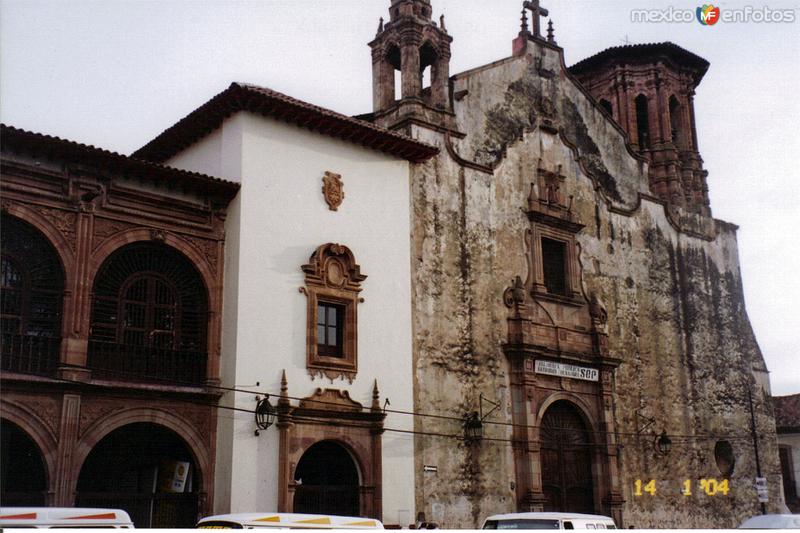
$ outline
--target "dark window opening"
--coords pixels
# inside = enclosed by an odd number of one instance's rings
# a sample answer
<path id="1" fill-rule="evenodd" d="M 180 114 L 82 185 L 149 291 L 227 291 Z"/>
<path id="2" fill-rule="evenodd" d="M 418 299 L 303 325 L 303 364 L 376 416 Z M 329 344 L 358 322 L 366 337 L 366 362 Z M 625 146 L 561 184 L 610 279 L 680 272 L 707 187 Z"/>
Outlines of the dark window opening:
<path id="1" fill-rule="evenodd" d="M 680 105 L 676 97 L 674 95 L 670 97 L 669 104 L 669 109 L 671 132 L 671 140 L 677 145 L 681 144 L 682 138 L 680 127 L 680 114 L 681 112 Z"/>
<path id="2" fill-rule="evenodd" d="M 566 262 L 566 245 L 564 242 L 553 240 L 543 237 L 541 242 L 544 283 L 548 293 L 562 295 L 567 295 Z"/>
<path id="3" fill-rule="evenodd" d="M 637 124 L 637 132 L 638 144 L 640 149 L 649 149 L 651 146 L 649 131 L 648 101 L 646 95 L 640 95 L 635 98 L 635 104 Z"/>
<path id="4" fill-rule="evenodd" d="M 198 384 L 206 377 L 206 345 L 208 314 L 208 298 L 203 280 L 191 262 L 176 250 L 162 244 L 143 242 L 128 245 L 114 252 L 104 263 L 95 279 L 89 343 L 89 365 L 98 373 L 121 379 L 145 377 Z"/>
<path id="5" fill-rule="evenodd" d="M 0 338 L 0 366 L 6 371 L 40 374 L 46 374 L 54 370 L 59 357 L 64 285 L 64 275 L 57 252 L 42 234 L 32 226 L 14 217 L 2 215 L 2 237 L 0 249 Z"/>
<path id="6" fill-rule="evenodd" d="M 723 478 L 730 478 L 733 472 L 735 465 L 735 457 L 733 448 L 729 441 L 721 440 L 716 443 L 714 449 L 715 461 L 720 472 Z"/>
<path id="7" fill-rule="evenodd" d="M 796 482 L 791 452 L 791 448 L 786 446 L 779 446 L 779 456 L 781 471 L 783 482 L 784 497 L 786 504 L 793 513 L 800 511 L 800 500 L 798 500 L 798 496 L 796 488 Z"/>
<path id="8" fill-rule="evenodd" d="M 319 302 L 317 308 L 317 322 L 316 320 L 318 354 L 331 357 L 343 357 L 345 310 L 345 306 L 326 302 Z"/>
<path id="9" fill-rule="evenodd" d="M 608 116 L 613 116 L 613 112 L 612 105 L 608 100 L 602 99 L 601 99 L 599 103 L 602 108 L 610 115 Z"/>
<path id="10" fill-rule="evenodd" d="M 3 333 L 39 337 L 60 337 L 61 313 L 64 285 L 64 277 L 59 260 L 54 250 L 41 234 L 31 226 L 15 218 L 2 216 L 2 245 L 0 278 L 3 297 L 0 301 L 0 311 Z"/>
<path id="11" fill-rule="evenodd" d="M 394 101 L 399 99 L 402 95 L 402 75 L 397 75 L 397 71 L 401 71 L 402 64 L 401 63 L 401 54 L 400 50 L 397 46 L 393 46 L 387 51 L 386 58 L 387 62 L 392 66 L 391 74 L 392 80 L 390 86 L 393 90 L 392 100 Z"/>

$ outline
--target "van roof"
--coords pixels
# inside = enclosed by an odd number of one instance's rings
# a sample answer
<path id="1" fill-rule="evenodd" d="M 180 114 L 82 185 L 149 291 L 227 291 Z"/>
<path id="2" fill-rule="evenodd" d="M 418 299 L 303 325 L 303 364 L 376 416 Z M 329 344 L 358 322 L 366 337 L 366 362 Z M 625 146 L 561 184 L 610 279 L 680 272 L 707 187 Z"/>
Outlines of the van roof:
<path id="1" fill-rule="evenodd" d="M 307 529 L 316 528 L 328 528 L 335 526 L 351 529 L 368 528 L 374 528 L 383 529 L 383 525 L 379 520 L 370 518 L 346 516 L 322 515 L 287 513 L 276 513 L 236 513 L 210 516 L 202 519 L 198 522 L 198 527 L 206 522 L 228 521 L 266 525 L 284 525 Z"/>
<path id="2" fill-rule="evenodd" d="M 610 517 L 601 515 L 561 512 L 527 512 L 523 513 L 515 513 L 499 514 L 490 516 L 486 520 L 526 519 L 548 519 L 553 520 L 557 519 L 561 520 L 566 519 L 604 520 L 614 520 Z"/>
<path id="3" fill-rule="evenodd" d="M 85 524 L 89 523 L 101 525 L 114 524 L 131 524 L 132 522 L 127 512 L 118 509 L 96 508 L 30 507 L 1 507 L 0 512 L 0 525 L 13 524 L 39 524 L 43 523 L 64 524 Z"/>

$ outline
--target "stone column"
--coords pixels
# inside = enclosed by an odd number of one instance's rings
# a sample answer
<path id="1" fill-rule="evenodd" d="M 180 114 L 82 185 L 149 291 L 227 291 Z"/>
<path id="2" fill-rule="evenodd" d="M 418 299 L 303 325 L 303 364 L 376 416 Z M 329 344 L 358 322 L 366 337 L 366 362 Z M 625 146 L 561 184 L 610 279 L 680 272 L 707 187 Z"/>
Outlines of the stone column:
<path id="1" fill-rule="evenodd" d="M 408 37 L 404 36 L 403 44 L 401 50 L 401 68 L 402 98 L 417 98 L 421 97 L 422 89 L 421 85 L 420 56 L 419 45 L 420 38 L 417 34 Z"/>
<path id="2" fill-rule="evenodd" d="M 59 429 L 59 435 L 56 464 L 54 505 L 60 507 L 72 507 L 75 503 L 75 490 L 77 486 L 77 478 L 73 479 L 72 475 L 73 469 L 73 455 L 77 443 L 80 418 L 81 396 L 76 394 L 64 394 L 62 401 L 62 408 Z"/>
<path id="3" fill-rule="evenodd" d="M 394 68 L 387 59 L 382 48 L 376 48 L 372 50 L 373 86 L 373 111 L 376 112 L 382 111 L 388 108 L 394 103 L 395 97 L 394 91 L 395 87 L 394 79 L 395 73 Z"/>
<path id="4" fill-rule="evenodd" d="M 449 54 L 442 53 L 441 57 L 437 58 L 436 62 L 432 65 L 431 88 L 432 97 L 431 102 L 434 107 L 445 110 L 449 109 Z"/>
<path id="5" fill-rule="evenodd" d="M 75 246 L 75 260 L 73 264 L 72 284 L 69 288 L 70 298 L 66 298 L 64 304 L 64 326 L 60 360 L 63 366 L 59 370 L 59 377 L 72 380 L 87 381 L 92 373 L 86 367 L 87 363 L 91 308 L 91 288 L 92 280 L 88 279 L 89 261 L 94 229 L 93 204 L 80 202 L 79 211 L 76 217 Z M 71 184 L 71 187 L 79 188 L 77 184 Z"/>

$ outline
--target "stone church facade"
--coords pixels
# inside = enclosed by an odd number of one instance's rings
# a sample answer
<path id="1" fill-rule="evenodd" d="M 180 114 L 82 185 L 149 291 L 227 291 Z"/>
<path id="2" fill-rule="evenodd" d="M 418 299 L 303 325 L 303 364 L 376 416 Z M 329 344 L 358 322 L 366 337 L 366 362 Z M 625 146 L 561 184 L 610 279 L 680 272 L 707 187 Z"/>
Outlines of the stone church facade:
<path id="1" fill-rule="evenodd" d="M 532 11 L 532 31 L 523 9 L 523 24 L 508 58 L 450 77 L 448 70 L 451 42 L 443 16 L 437 25 L 428 0 L 394 0 L 372 43 L 374 102 L 372 121 L 441 148 L 437 157 L 411 167 L 415 411 L 452 415 L 452 420 L 416 417 L 417 510 L 446 527 L 476 527 L 488 514 L 528 510 L 567 510 L 610 514 L 621 527 L 735 527 L 742 518 L 760 511 L 753 486 L 756 471 L 747 392 L 753 396 L 761 465 L 773 495 L 778 494 L 777 456 L 766 369 L 744 308 L 734 225 L 711 217 L 706 180 L 696 138 L 693 93 L 709 63 L 671 43 L 618 47 L 567 68 L 552 29 L 541 30 L 539 2 L 525 2 Z M 481 422 L 485 438 L 448 442 L 430 435 L 462 432 L 460 418 Z M 698 485 L 702 479 L 729 480 L 729 494 L 710 496 Z M 420 71 L 430 67 L 430 88 L 422 88 Z M 653 479 L 658 493 L 640 492 Z M 394 94 L 395 75 L 401 76 L 401 94 Z M 691 496 L 682 492 L 688 479 Z"/>
<path id="2" fill-rule="evenodd" d="M 753 483 L 759 471 L 768 481 L 770 512 L 781 509 L 778 452 L 766 367 L 745 312 L 734 224 L 713 218 L 697 136 L 693 95 L 709 64 L 673 43 L 613 47 L 568 68 L 551 25 L 543 31 L 539 1 L 527 2 L 510 57 L 452 76 L 448 65 L 454 40 L 428 0 L 393 0 L 370 45 L 373 69 L 373 112 L 350 118 L 257 86 L 235 83 L 129 157 L 4 126 L 3 172 L 3 478 L 20 480 L 36 468 L 36 483 L 1 486 L 4 497 L 35 504 L 145 505 L 139 525 L 188 526 L 198 515 L 242 511 L 311 511 L 368 516 L 404 526 L 419 515 L 444 527 L 478 527 L 487 515 L 518 511 L 572 511 L 612 515 L 620 527 L 732 527 L 760 510 Z M 154 489 L 162 459 L 188 464 L 194 476 L 179 496 Z M 126 441 L 138 446 L 136 470 L 119 469 L 120 484 L 102 484 L 104 469 L 125 465 Z M 18 445 L 40 461 L 11 464 Z M 25 256 L 48 267 L 28 276 Z"/>

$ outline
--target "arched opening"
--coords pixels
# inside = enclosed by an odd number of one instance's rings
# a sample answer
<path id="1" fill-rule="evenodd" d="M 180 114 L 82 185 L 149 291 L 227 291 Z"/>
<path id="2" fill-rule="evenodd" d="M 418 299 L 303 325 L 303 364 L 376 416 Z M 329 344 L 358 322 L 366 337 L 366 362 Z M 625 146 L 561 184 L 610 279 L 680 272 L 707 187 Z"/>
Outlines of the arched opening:
<path id="1" fill-rule="evenodd" d="M 714 453 L 716 464 L 723 478 L 730 478 L 734 470 L 735 464 L 735 457 L 733 448 L 729 441 L 721 440 L 715 444 Z"/>
<path id="2" fill-rule="evenodd" d="M 2 357 L 2 370 L 7 371 L 38 373 L 48 373 L 58 366 L 64 286 L 64 273 L 58 254 L 45 237 L 32 226 L 15 217 L 2 215 L 2 237 L 0 241 L 0 280 L 3 297 L 0 301 L 0 353 Z"/>
<path id="3" fill-rule="evenodd" d="M 569 402 L 560 400 L 553 403 L 546 411 L 542 419 L 540 429 L 542 480 L 543 491 L 547 498 L 544 511 L 594 513 L 593 483 L 592 474 L 592 451 L 590 435 L 579 409 Z"/>
<path id="4" fill-rule="evenodd" d="M 599 103 L 602 108 L 607 112 L 609 116 L 613 116 L 613 110 L 611 102 L 605 99 L 601 99 Z"/>
<path id="5" fill-rule="evenodd" d="M 298 463 L 294 476 L 294 480 L 296 484 L 293 509 L 297 513 L 325 514 L 347 516 L 359 516 L 361 512 L 359 498 L 359 471 L 349 452 L 339 444 L 332 441 L 322 441 L 311 446 L 304 454 Z"/>
<path id="6" fill-rule="evenodd" d="M 177 251 L 163 244 L 143 242 L 128 245 L 113 253 L 99 269 L 94 285 L 89 350 L 89 365 L 98 375 L 121 379 L 150 378 L 193 384 L 201 383 L 205 378 L 207 357 L 206 348 L 208 296 L 202 278 L 190 261 Z"/>
<path id="7" fill-rule="evenodd" d="M 672 95 L 669 100 L 669 111 L 671 131 L 671 137 L 672 141 L 676 146 L 681 147 L 683 140 L 680 124 L 680 119 L 681 111 L 680 104 L 676 97 Z"/>
<path id="8" fill-rule="evenodd" d="M 151 423 L 134 423 L 119 428 L 102 439 L 91 451 L 82 466 L 77 486 L 76 507 L 120 508 L 128 512 L 137 528 L 160 527 L 180 528 L 194 527 L 198 516 L 198 491 L 201 477 L 191 453 L 183 440 L 169 429 Z"/>
<path id="9" fill-rule="evenodd" d="M 46 505 L 47 480 L 45 466 L 40 450 L 33 440 L 17 425 L 2 418 L 0 422 L 0 500 L 3 506 L 42 506 Z"/>
<path id="10" fill-rule="evenodd" d="M 386 61 L 391 67 L 390 69 L 386 69 L 386 75 L 392 76 L 391 83 L 387 83 L 387 86 L 392 88 L 393 92 L 392 96 L 390 100 L 395 101 L 399 99 L 398 97 L 402 94 L 402 76 L 397 73 L 401 71 L 401 51 L 397 45 L 390 45 L 386 54 Z"/>
<path id="11" fill-rule="evenodd" d="M 427 40 L 420 48 L 420 86 L 423 91 L 423 99 L 431 104 L 431 99 L 433 70 L 438 59 L 438 54 L 436 50 Z"/>
<path id="12" fill-rule="evenodd" d="M 637 136 L 639 149 L 651 149 L 651 144 L 649 123 L 648 100 L 646 96 L 640 93 L 635 99 L 635 106 L 637 125 Z"/>

